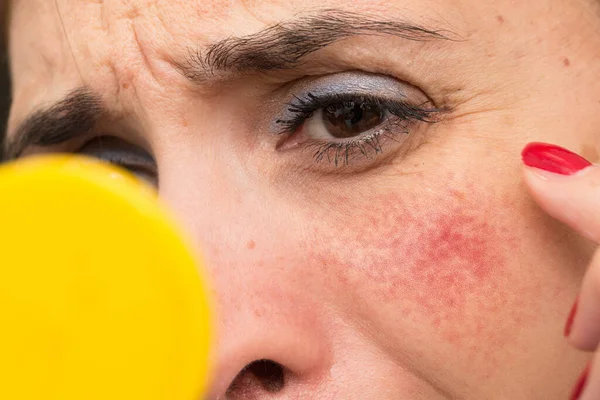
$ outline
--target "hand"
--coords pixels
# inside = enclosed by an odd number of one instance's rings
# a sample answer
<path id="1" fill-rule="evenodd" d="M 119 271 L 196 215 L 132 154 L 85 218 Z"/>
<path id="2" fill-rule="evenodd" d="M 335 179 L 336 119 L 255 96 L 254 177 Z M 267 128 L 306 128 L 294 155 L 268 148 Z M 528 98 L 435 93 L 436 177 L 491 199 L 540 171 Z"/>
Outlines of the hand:
<path id="1" fill-rule="evenodd" d="M 600 166 L 593 165 L 582 157 L 567 150 L 553 145 L 538 143 L 532 143 L 525 148 L 522 155 L 525 166 L 525 181 L 537 203 L 549 214 L 598 244 L 600 240 Z M 579 298 L 574 305 L 565 327 L 565 335 L 576 348 L 596 353 L 592 362 L 586 369 L 575 386 L 571 400 L 593 400 L 600 399 L 600 355 L 597 350 L 600 339 L 600 252 L 597 251 L 585 275 Z"/>

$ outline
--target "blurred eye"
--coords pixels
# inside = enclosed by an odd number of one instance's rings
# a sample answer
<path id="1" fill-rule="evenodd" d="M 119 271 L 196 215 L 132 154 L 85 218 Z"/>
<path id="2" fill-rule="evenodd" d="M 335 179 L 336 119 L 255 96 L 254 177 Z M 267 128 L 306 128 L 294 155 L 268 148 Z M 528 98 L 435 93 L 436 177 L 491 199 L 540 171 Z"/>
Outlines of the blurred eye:
<path id="1" fill-rule="evenodd" d="M 142 181 L 154 187 L 158 187 L 158 173 L 156 163 L 153 157 L 147 152 L 141 148 L 118 138 L 111 136 L 104 136 L 94 138 L 83 146 L 78 152 L 80 154 L 90 156 L 128 170 Z"/>

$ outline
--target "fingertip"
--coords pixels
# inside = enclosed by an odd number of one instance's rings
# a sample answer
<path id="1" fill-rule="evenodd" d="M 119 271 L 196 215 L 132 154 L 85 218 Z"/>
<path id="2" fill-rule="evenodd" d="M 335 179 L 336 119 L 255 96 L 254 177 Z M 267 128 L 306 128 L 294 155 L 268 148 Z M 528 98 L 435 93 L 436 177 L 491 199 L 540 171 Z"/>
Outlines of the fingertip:
<path id="1" fill-rule="evenodd" d="M 526 145 L 521 154 L 524 165 L 559 175 L 572 175 L 592 165 L 588 160 L 578 154 L 567 149 L 553 144 L 536 142 L 533 142 Z"/>
<path id="2" fill-rule="evenodd" d="M 566 322 L 566 331 L 569 343 L 579 350 L 586 351 L 595 351 L 600 341 L 600 306 L 597 299 L 600 298 L 600 251 L 596 253 L 589 264 L 584 276 L 579 295 Z"/>

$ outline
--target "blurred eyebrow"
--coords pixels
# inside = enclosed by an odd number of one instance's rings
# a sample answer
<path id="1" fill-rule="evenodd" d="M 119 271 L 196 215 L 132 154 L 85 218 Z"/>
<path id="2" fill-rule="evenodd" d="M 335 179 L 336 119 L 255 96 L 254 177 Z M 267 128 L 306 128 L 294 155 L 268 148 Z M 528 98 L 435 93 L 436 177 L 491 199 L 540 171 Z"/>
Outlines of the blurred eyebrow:
<path id="1" fill-rule="evenodd" d="M 190 81 L 201 83 L 217 75 L 227 73 L 235 73 L 239 74 L 289 69 L 297 66 L 305 56 L 341 40 L 358 35 L 389 35 L 413 41 L 451 40 L 452 32 L 445 30 L 435 30 L 405 21 L 393 20 L 379 20 L 366 15 L 336 10 L 326 10 L 316 14 L 304 16 L 294 20 L 273 25 L 248 36 L 228 38 L 211 45 L 204 49 L 190 49 L 188 58 L 177 66 Z"/>
<path id="2" fill-rule="evenodd" d="M 82 87 L 73 91 L 64 98 L 47 108 L 36 111 L 30 115 L 26 119 L 16 130 L 13 141 L 7 139 L 2 156 L 2 160 L 10 160 L 18 157 L 28 146 L 50 146 L 62 143 L 77 136 L 84 135 L 94 128 L 97 122 L 104 113 L 99 96 L 95 95 L 88 88 Z"/>

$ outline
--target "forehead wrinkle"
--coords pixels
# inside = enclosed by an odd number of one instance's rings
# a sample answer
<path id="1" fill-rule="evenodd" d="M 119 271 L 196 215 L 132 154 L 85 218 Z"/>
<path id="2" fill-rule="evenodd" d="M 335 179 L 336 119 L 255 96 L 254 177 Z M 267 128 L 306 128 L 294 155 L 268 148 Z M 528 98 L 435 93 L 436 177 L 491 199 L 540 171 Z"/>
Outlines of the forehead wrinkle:
<path id="1" fill-rule="evenodd" d="M 275 23 L 253 34 L 240 37 L 232 37 L 219 41 L 199 50 L 190 49 L 188 57 L 185 62 L 180 64 L 180 68 L 185 76 L 192 81 L 203 82 L 210 77 L 217 78 L 222 74 L 280 70 L 288 69 L 298 64 L 304 57 L 329 45 L 353 36 L 383 36 L 390 35 L 410 41 L 426 42 L 436 40 L 452 40 L 458 36 L 450 31 L 424 27 L 401 19 L 393 20 L 336 9 L 328 9 L 313 13 L 301 15 L 296 19 Z"/>
<path id="2" fill-rule="evenodd" d="M 160 64 L 160 46 L 168 47 L 169 39 L 173 38 L 167 18 L 168 14 L 158 0 L 148 1 L 145 7 L 141 7 L 138 1 L 103 1 L 96 17 L 103 21 L 102 26 L 103 36 L 91 51 L 91 58 L 83 61 L 95 63 L 94 67 L 85 78 L 85 82 L 91 87 L 100 88 L 107 100 L 110 98 L 110 108 L 112 113 L 119 115 L 132 114 L 134 108 L 144 108 L 144 96 L 139 95 L 139 84 L 155 90 L 164 85 L 164 70 Z M 71 27 L 71 36 L 76 35 L 81 24 Z M 79 46 L 85 46 L 85 38 L 79 40 Z M 110 92 L 106 92 L 108 87 L 113 88 Z"/>
<path id="3" fill-rule="evenodd" d="M 251 2 L 198 2 L 159 0 L 144 2 L 149 7 L 141 7 L 142 2 L 133 0 L 95 0 L 82 2 L 82 6 L 66 17 L 69 33 L 75 45 L 80 48 L 77 60 L 81 63 L 85 63 L 83 82 L 75 82 L 103 88 L 104 93 L 109 85 L 115 88 L 114 94 L 119 94 L 121 83 L 120 78 L 130 80 L 140 76 L 135 65 L 158 66 L 163 80 L 167 76 L 170 85 L 175 80 L 165 74 L 165 62 L 170 65 L 173 73 L 181 78 L 173 59 L 179 54 L 184 54 L 186 46 L 195 40 L 190 37 L 201 31 L 205 38 L 227 37 L 224 28 L 229 25 L 224 22 L 232 18 L 236 22 L 250 20 L 250 27 L 265 26 L 265 20 L 284 20 L 290 17 L 294 4 L 273 1 L 266 3 L 272 5 L 281 5 L 281 9 L 269 14 L 263 12 L 267 7 L 264 2 L 260 2 L 260 10 Z M 126 19 L 136 26 L 137 37 L 123 37 L 123 32 L 113 26 Z M 135 45 L 146 59 L 138 58 L 127 48 L 127 41 L 132 47 L 135 40 Z M 65 8 L 75 8 L 79 2 L 64 0 L 60 2 Z M 377 6 L 370 2 L 359 2 L 361 7 L 370 10 L 377 10 Z M 235 32 L 248 30 L 248 25 L 242 26 L 237 23 L 229 26 L 236 28 Z M 54 73 L 52 79 L 56 80 L 56 75 L 67 76 L 61 70 L 58 74 Z M 148 53 L 144 50 L 149 50 L 152 63 L 148 64 Z M 210 15 L 218 16 L 202 22 Z M 152 76 L 156 76 L 156 69 L 151 69 Z M 111 77 L 111 81 L 107 83 L 107 75 Z M 338 4 L 338 2 L 327 2 L 327 4 Z M 88 67 L 95 62 L 94 68 Z M 201 25 L 199 30 L 195 26 Z"/>

